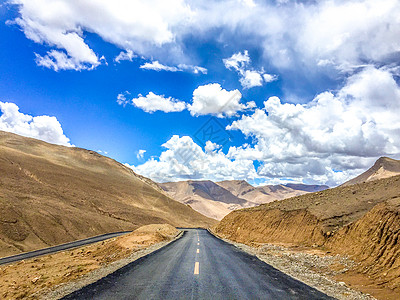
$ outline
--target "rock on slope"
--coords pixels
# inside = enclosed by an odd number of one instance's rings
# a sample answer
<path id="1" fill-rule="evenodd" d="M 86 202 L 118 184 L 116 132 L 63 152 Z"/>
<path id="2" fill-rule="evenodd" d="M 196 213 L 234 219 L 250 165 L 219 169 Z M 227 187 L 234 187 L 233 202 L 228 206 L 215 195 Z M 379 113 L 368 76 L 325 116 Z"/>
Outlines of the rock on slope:
<path id="1" fill-rule="evenodd" d="M 208 226 L 214 222 L 185 205 L 173 200 L 157 189 L 157 185 L 146 178 L 136 175 L 133 171 L 112 159 L 102 156 L 95 152 L 82 149 L 59 146 L 5 132 L 0 131 L 0 256 L 10 255 L 105 233 L 126 230 L 132 230 L 140 226 L 153 223 L 168 223 L 175 226 Z"/>
<path id="2" fill-rule="evenodd" d="M 189 205 L 197 211 L 211 218 L 219 220 L 232 211 L 237 209 L 256 206 L 256 205 L 273 201 L 304 194 L 313 191 L 317 191 L 327 189 L 327 186 L 294 184 L 290 185 L 270 185 L 258 187 L 254 187 L 243 180 L 230 180 L 218 182 L 206 181 L 194 181 L 190 180 L 188 181 L 161 183 L 159 184 L 171 197 L 181 202 Z"/>
<path id="3" fill-rule="evenodd" d="M 366 182 L 374 180 L 386 178 L 397 175 L 400 175 L 400 161 L 396 160 L 386 157 L 380 157 L 375 163 L 372 167 L 365 172 L 351 180 L 350 180 L 343 184 L 344 186 L 353 184 Z"/>
<path id="4" fill-rule="evenodd" d="M 214 229 L 216 233 L 224 237 L 238 242 L 250 244 L 257 243 L 283 243 L 295 245 L 314 246 L 321 246 L 335 253 L 348 254 L 361 263 L 360 270 L 384 286 L 400 291 L 400 248 L 398 243 L 400 226 L 400 176 L 386 178 L 347 186 L 343 186 L 328 190 L 274 202 L 259 206 L 235 211 L 226 216 Z"/>

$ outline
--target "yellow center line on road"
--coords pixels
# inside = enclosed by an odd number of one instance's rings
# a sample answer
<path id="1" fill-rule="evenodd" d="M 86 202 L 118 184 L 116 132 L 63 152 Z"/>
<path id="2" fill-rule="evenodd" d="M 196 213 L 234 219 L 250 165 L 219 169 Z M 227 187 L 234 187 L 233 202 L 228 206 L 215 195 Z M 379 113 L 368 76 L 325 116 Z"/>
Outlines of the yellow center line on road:
<path id="1" fill-rule="evenodd" d="M 197 253 L 199 253 L 199 249 L 197 249 Z"/>
<path id="2" fill-rule="evenodd" d="M 194 275 L 198 275 L 199 273 L 199 262 L 195 262 L 194 273 Z"/>

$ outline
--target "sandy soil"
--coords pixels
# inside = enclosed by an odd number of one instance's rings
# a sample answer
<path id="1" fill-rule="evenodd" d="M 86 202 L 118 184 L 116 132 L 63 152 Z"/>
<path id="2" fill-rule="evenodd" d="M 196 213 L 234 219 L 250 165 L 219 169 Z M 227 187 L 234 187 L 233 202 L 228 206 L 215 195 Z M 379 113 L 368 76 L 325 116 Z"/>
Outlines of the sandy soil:
<path id="1" fill-rule="evenodd" d="M 118 262 L 128 263 L 134 259 L 139 258 L 138 253 L 143 254 L 147 254 L 145 250 L 152 246 L 165 242 L 170 241 L 178 235 L 180 231 L 168 224 L 155 224 L 141 227 L 129 234 L 105 241 L 74 249 L 23 261 L 13 264 L 2 266 L 0 268 L 0 299 L 25 299 L 56 298 L 64 294 L 60 292 L 53 293 L 53 296 L 45 296 L 56 287 L 61 285 L 63 286 L 72 282 L 68 289 L 63 288 L 64 292 L 73 292 L 76 281 L 82 281 L 82 279 L 91 275 L 93 271 L 97 271 L 97 277 L 105 276 L 110 272 L 115 270 L 115 266 L 122 267 Z M 115 265 L 110 270 L 109 265 Z M 131 256 L 132 259 L 125 260 Z M 86 284 L 91 282 L 86 280 Z M 77 288 L 81 287 L 78 283 Z M 99 270 L 106 270 L 99 272 Z M 95 282 L 96 277 L 93 278 Z"/>

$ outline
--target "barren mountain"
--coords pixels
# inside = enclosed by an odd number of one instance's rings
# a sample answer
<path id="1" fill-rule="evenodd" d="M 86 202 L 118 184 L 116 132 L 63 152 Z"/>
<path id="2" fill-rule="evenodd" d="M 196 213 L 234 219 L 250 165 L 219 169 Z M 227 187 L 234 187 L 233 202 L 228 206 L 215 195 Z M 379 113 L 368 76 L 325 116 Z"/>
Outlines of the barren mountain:
<path id="1" fill-rule="evenodd" d="M 45 142 L 0 131 L 0 256 L 18 253 L 109 232 L 135 229 L 143 225 L 154 223 L 166 223 L 176 226 L 207 226 L 215 222 L 190 208 L 166 196 L 153 181 L 135 174 L 132 170 L 113 160 L 92 151 L 76 148 L 53 145 Z"/>
<path id="2" fill-rule="evenodd" d="M 380 157 L 375 163 L 372 167 L 365 172 L 353 179 L 346 182 L 342 185 L 350 185 L 358 183 L 366 182 L 374 180 L 386 178 L 398 175 L 400 175 L 400 161 L 386 157 Z"/>
<path id="3" fill-rule="evenodd" d="M 219 220 L 233 210 L 241 208 L 257 205 L 234 195 L 226 189 L 211 181 L 183 181 L 181 182 L 177 182 L 163 183 L 159 184 L 172 198 L 183 203 L 191 206 L 192 208 L 208 217 Z"/>
<path id="4" fill-rule="evenodd" d="M 249 244 L 260 243 L 285 243 L 291 245 L 321 247 L 328 249 L 332 252 L 349 255 L 360 263 L 359 271 L 374 279 L 376 283 L 400 292 L 400 262 L 399 258 L 400 248 L 398 241 L 399 237 L 400 185 L 400 176 L 393 176 L 388 178 L 380 179 L 344 186 L 273 202 L 256 207 L 237 210 L 230 213 L 215 227 L 215 231 L 220 235 L 235 241 Z"/>
<path id="5" fill-rule="evenodd" d="M 327 186 L 310 186 L 298 184 L 291 187 L 288 185 L 274 185 L 255 187 L 243 180 L 230 180 L 218 182 L 206 181 L 193 181 L 172 182 L 159 184 L 172 198 L 189 205 L 197 211 L 211 218 L 219 220 L 232 211 L 237 209 L 256 206 L 256 205 L 303 194 L 316 190 L 322 190 L 328 188 Z"/>
<path id="6" fill-rule="evenodd" d="M 269 185 L 254 187 L 245 181 L 243 180 L 228 180 L 226 181 L 217 182 L 217 184 L 223 187 L 229 191 L 234 195 L 241 198 L 245 199 L 254 203 L 261 204 L 267 203 L 276 200 L 280 200 L 304 194 L 311 192 L 321 191 L 330 187 L 323 185 L 288 184 L 280 185 Z"/>

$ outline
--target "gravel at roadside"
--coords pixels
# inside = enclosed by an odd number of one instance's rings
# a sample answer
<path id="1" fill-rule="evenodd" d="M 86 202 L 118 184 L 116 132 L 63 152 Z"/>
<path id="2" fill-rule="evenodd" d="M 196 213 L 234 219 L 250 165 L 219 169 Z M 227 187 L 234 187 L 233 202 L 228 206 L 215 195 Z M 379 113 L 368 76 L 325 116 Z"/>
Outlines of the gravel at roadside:
<path id="1" fill-rule="evenodd" d="M 357 263 L 345 257 L 337 255 L 322 255 L 313 254 L 297 251 L 280 246 L 264 244 L 259 247 L 253 247 L 221 238 L 223 240 L 252 255 L 256 256 L 261 260 L 279 270 L 304 283 L 328 295 L 337 299 L 350 300 L 371 300 L 375 299 L 373 296 L 357 291 L 346 286 L 345 282 L 338 282 L 332 279 L 332 277 L 346 271 Z M 337 270 L 330 268 L 333 264 L 341 267 Z"/>

